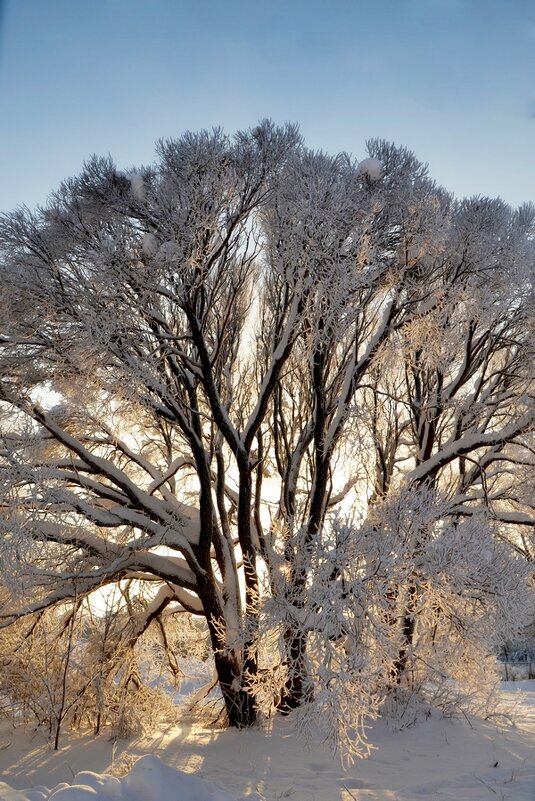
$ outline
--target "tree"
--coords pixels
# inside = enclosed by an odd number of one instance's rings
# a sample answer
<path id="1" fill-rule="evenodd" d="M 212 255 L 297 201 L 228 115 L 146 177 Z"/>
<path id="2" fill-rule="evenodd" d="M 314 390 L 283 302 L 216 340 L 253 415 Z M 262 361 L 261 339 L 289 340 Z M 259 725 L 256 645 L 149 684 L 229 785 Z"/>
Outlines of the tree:
<path id="1" fill-rule="evenodd" d="M 7 434 L 7 492 L 6 527 L 26 543 L 47 542 L 40 591 L 26 608 L 29 612 L 72 594 L 73 581 L 79 594 L 126 575 L 166 582 L 154 615 L 172 601 L 207 617 L 222 691 L 231 725 L 246 725 L 254 720 L 254 704 L 242 677 L 256 670 L 253 644 L 234 645 L 242 627 L 242 602 L 226 497 L 230 496 L 223 448 L 231 455 L 241 488 L 233 500 L 245 586 L 245 616 L 253 619 L 257 585 L 251 515 L 252 442 L 299 324 L 298 308 L 304 288 L 288 284 L 288 305 L 277 318 L 272 358 L 254 405 L 239 410 L 240 433 L 231 417 L 233 391 L 245 369 L 240 362 L 256 270 L 258 212 L 280 167 L 299 143 L 294 128 L 278 129 L 267 123 L 230 141 L 219 132 L 186 135 L 179 141 L 159 144 L 160 166 L 129 178 L 119 174 L 109 160 L 93 159 L 78 179 L 66 182 L 37 217 L 22 210 L 7 218 L 3 228 L 8 334 L 3 338 L 2 396 L 8 415 L 13 408 L 29 423 Z M 37 402 L 35 393 L 46 388 L 62 398 L 53 409 Z M 186 503 L 188 474 L 196 505 Z M 27 476 L 21 482 L 19 459 L 27 463 Z"/>
<path id="2" fill-rule="evenodd" d="M 529 489 L 525 495 L 522 513 L 512 485 L 531 463 L 532 400 L 534 375 L 531 330 L 531 284 L 533 209 L 528 206 L 514 213 L 500 201 L 477 198 L 453 205 L 448 238 L 433 271 L 426 298 L 397 336 L 391 339 L 385 353 L 391 370 L 377 370 L 383 397 L 388 398 L 388 414 L 379 437 L 377 418 L 384 415 L 376 388 L 373 402 L 378 474 L 373 496 L 385 498 L 399 481 L 415 493 L 426 487 L 429 502 L 442 506 L 441 516 L 460 525 L 460 518 L 475 516 L 481 527 L 493 526 L 495 538 L 505 540 L 530 560 L 530 547 L 513 524 L 528 524 L 533 520 Z M 395 668 L 398 679 L 405 668 L 414 637 L 417 601 L 421 593 L 422 576 L 406 587 L 406 608 L 402 614 L 404 641 Z M 414 553 L 425 552 L 431 534 L 424 529 L 414 537 Z"/>
<path id="3" fill-rule="evenodd" d="M 166 610 L 180 609 L 205 617 L 230 726 L 253 724 L 263 696 L 284 711 L 338 697 L 333 710 L 354 706 L 357 726 L 379 711 L 386 692 L 400 686 L 431 619 L 422 609 L 444 610 L 459 588 L 452 579 L 433 595 L 428 556 L 447 541 L 453 574 L 462 560 L 461 540 L 478 541 L 478 520 L 485 519 L 484 534 L 514 546 L 498 553 L 519 587 L 525 579 L 518 553 L 532 554 L 510 525 L 533 525 L 529 493 L 513 498 L 514 475 L 532 465 L 533 398 L 531 289 L 533 210 L 512 211 L 496 200 L 456 201 L 428 178 L 426 168 L 408 151 L 380 141 L 369 142 L 370 158 L 356 165 L 345 153 L 335 157 L 306 150 L 295 128 L 265 122 L 230 139 L 217 130 L 159 143 L 157 163 L 124 175 L 107 159 L 92 158 L 79 177 L 65 182 L 42 210 L 4 215 L 0 228 L 3 331 L 0 340 L 2 559 L 10 599 L 1 615 L 5 623 L 128 578 L 154 587 L 131 630 L 141 633 Z M 403 506 L 418 510 L 410 527 L 403 522 Z M 491 611 L 491 589 L 480 602 Z M 342 520 L 350 503 L 354 522 Z M 267 638 L 275 652 L 264 658 Z"/>

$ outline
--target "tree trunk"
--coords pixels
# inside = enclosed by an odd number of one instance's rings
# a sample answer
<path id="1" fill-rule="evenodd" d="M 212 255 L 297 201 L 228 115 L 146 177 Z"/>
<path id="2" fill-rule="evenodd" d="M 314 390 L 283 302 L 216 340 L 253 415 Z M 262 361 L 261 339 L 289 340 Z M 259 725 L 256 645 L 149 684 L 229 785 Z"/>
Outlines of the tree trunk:
<path id="1" fill-rule="evenodd" d="M 283 714 L 288 714 L 303 703 L 312 699 L 312 684 L 307 670 L 306 657 L 307 637 L 304 633 L 289 629 L 285 634 L 285 641 L 288 669 L 288 674 L 278 707 L 279 711 Z"/>
<path id="2" fill-rule="evenodd" d="M 215 665 L 218 681 L 223 696 L 229 727 L 241 729 L 252 726 L 256 722 L 257 716 L 255 697 L 251 691 L 242 685 L 242 669 L 238 658 L 235 653 L 222 651 L 220 646 L 214 648 L 214 655 Z"/>
<path id="3" fill-rule="evenodd" d="M 243 657 L 240 651 L 226 646 L 222 638 L 221 629 L 217 622 L 221 622 L 220 612 L 214 608 L 214 613 L 208 613 L 206 618 L 209 630 L 217 677 L 224 701 L 229 727 L 241 729 L 254 725 L 257 718 L 256 699 L 254 693 L 243 684 L 244 676 L 248 676 L 251 667 L 248 663 L 247 656 Z M 209 609 L 208 603 L 206 598 L 204 602 L 205 609 Z"/>
<path id="4" fill-rule="evenodd" d="M 402 637 L 402 643 L 396 660 L 394 663 L 391 676 L 396 685 L 401 684 L 401 679 L 406 669 L 409 655 L 409 651 L 413 643 L 415 626 L 414 610 L 415 611 L 416 586 L 411 582 L 408 592 L 408 600 L 402 622 L 402 627 L 401 631 Z"/>

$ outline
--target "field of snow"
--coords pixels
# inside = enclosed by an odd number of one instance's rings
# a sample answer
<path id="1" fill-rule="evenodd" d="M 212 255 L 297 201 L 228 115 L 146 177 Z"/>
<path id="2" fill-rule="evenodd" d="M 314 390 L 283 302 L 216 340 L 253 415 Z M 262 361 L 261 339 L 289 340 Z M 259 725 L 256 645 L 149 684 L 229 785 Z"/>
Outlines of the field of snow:
<path id="1" fill-rule="evenodd" d="M 152 736 L 114 744 L 104 737 L 64 736 L 62 750 L 50 751 L 42 735 L 29 731 L 13 730 L 4 723 L 0 731 L 0 801 L 204 801 L 233 801 L 237 799 L 276 801 L 454 801 L 535 801 L 535 681 L 503 683 L 503 697 L 512 714 L 513 724 L 433 717 L 395 733 L 382 722 L 375 723 L 369 737 L 377 748 L 370 757 L 346 769 L 316 741 L 307 746 L 293 733 L 291 720 L 274 719 L 262 728 L 241 732 L 215 729 L 196 724 L 172 727 Z"/>

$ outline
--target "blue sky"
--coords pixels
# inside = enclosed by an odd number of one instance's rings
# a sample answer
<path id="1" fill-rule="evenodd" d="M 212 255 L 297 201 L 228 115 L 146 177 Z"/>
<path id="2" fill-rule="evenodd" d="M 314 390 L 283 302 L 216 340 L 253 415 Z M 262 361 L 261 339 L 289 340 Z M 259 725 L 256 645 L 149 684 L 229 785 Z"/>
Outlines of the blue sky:
<path id="1" fill-rule="evenodd" d="M 410 147 L 421 160 L 429 162 L 431 175 L 455 193 L 499 195 L 514 205 L 535 198 L 535 0 L 0 0 L 0 210 L 6 211 L 23 202 L 32 207 L 43 201 L 64 177 L 77 173 L 88 155 L 110 153 L 122 169 L 152 161 L 156 139 L 177 136 L 185 130 L 221 125 L 229 132 L 254 125 L 259 118 L 298 122 L 309 146 L 333 152 L 345 150 L 364 158 L 366 139 L 378 136 Z"/>

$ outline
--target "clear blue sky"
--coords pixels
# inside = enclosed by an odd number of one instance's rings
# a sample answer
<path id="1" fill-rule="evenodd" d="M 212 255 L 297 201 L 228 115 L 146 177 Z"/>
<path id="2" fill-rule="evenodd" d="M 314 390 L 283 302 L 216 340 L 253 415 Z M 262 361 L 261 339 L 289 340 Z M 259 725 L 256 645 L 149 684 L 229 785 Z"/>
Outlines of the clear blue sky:
<path id="1" fill-rule="evenodd" d="M 77 173 L 88 155 L 110 153 L 121 168 L 151 162 L 157 138 L 177 136 L 185 130 L 222 125 L 228 132 L 253 125 L 261 117 L 298 122 L 309 145 L 331 151 L 346 150 L 361 158 L 365 155 L 365 139 L 378 136 L 410 147 L 420 159 L 429 162 L 431 175 L 455 193 L 499 195 L 514 205 L 535 198 L 535 0 L 0 0 L 0 210 L 41 203 L 62 178 Z"/>

